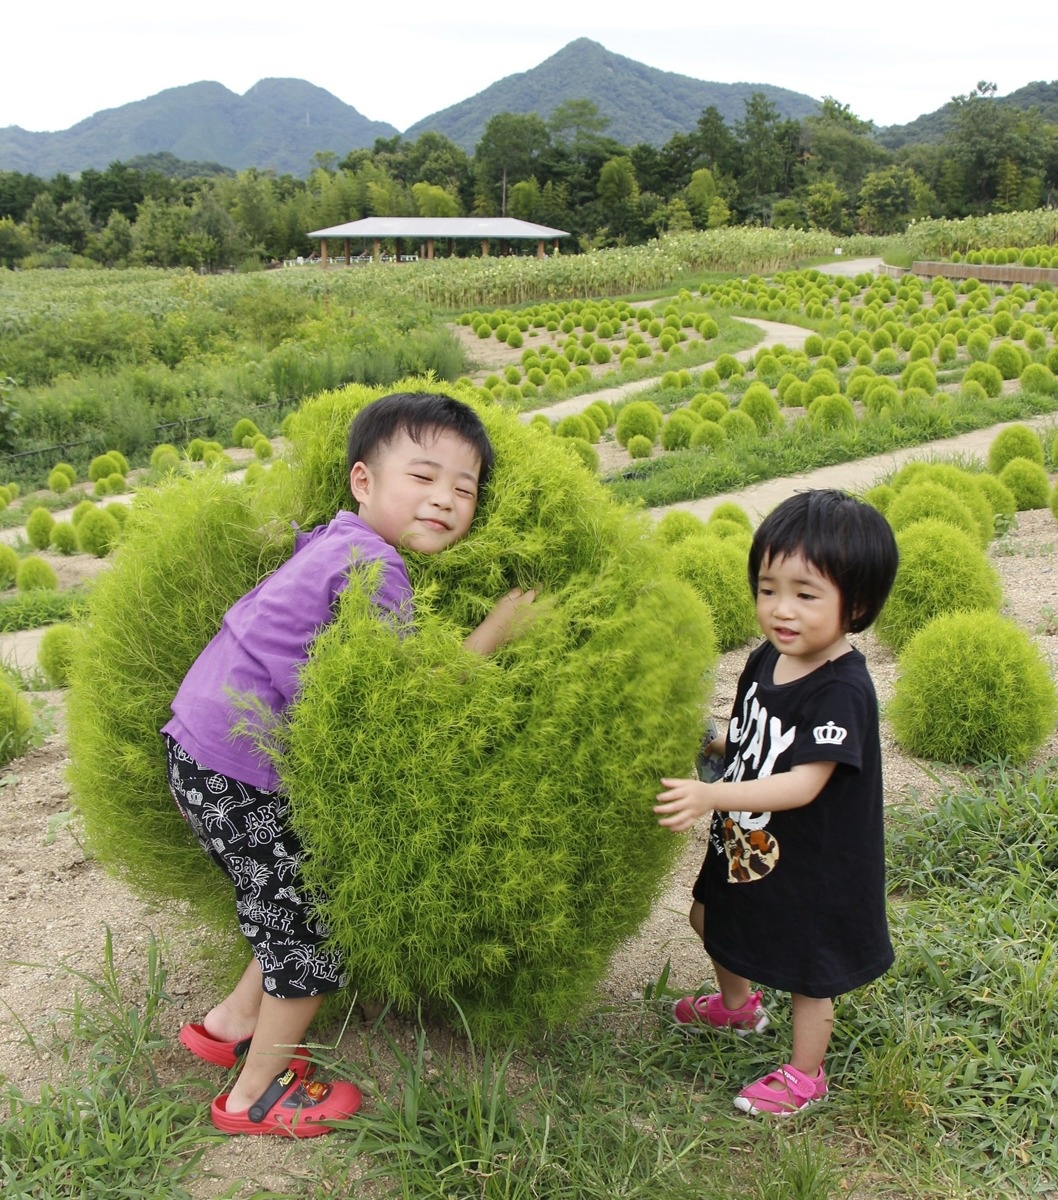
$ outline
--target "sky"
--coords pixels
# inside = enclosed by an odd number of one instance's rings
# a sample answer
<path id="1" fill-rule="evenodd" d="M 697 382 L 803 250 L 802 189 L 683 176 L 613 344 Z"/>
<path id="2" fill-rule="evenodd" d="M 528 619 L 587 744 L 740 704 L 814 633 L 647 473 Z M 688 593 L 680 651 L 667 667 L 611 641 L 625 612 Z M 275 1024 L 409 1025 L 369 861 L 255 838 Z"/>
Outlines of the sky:
<path id="1" fill-rule="evenodd" d="M 951 5 L 895 0 L 882 5 L 756 0 L 750 5 L 709 6 L 685 2 L 660 6 L 617 0 L 589 7 L 562 0 L 535 0 L 530 4 L 446 4 L 441 0 L 407 0 L 390 4 L 319 1 L 306 9 L 270 0 L 245 5 L 189 0 L 154 6 L 128 0 L 54 0 L 45 10 L 26 3 L 9 6 L 4 19 L 4 52 L 0 71 L 0 128 L 13 124 L 32 131 L 62 130 L 99 111 L 146 98 L 164 89 L 210 79 L 241 95 L 263 77 L 299 78 L 324 88 L 371 120 L 388 122 L 402 131 L 426 116 L 473 96 L 501 78 L 532 69 L 576 38 L 589 37 L 609 50 L 651 67 L 714 82 L 768 83 L 820 98 L 828 94 L 877 127 L 906 123 L 969 91 L 982 79 L 996 83 L 1001 96 L 1035 80 L 1058 79 L 1058 13 L 1053 0 L 1021 0 L 1010 10 L 990 8 L 975 18 L 969 7 L 955 17 Z"/>

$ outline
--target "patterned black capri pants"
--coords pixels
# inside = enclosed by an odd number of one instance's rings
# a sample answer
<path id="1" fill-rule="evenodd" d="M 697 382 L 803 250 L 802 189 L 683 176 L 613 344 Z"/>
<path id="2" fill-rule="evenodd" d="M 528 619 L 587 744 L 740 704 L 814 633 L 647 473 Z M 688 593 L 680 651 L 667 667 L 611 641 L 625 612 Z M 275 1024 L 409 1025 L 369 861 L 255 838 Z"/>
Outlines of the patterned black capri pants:
<path id="1" fill-rule="evenodd" d="M 323 946 L 329 931 L 318 916 L 313 903 L 304 898 L 298 867 L 304 850 L 287 824 L 288 800 L 282 793 L 265 791 L 230 778 L 198 763 L 170 736 L 163 733 L 170 789 L 176 804 L 202 848 L 230 879 L 235 889 L 237 919 L 261 969 L 264 991 L 283 1000 L 331 993 L 345 986 L 346 980 L 339 954 Z"/>

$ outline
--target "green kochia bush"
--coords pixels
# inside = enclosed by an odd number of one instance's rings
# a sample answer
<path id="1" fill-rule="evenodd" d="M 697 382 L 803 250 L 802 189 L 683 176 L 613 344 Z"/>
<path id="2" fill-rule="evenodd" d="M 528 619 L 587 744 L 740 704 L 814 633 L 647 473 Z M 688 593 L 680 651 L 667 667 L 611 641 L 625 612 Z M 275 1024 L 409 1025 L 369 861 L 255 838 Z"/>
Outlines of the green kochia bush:
<path id="1" fill-rule="evenodd" d="M 708 609 L 674 574 L 674 551 L 646 533 L 646 518 L 619 508 L 561 443 L 539 435 L 499 409 L 481 405 L 498 461 L 469 537 L 438 556 L 405 555 L 416 596 L 414 635 L 402 638 L 377 620 L 369 604 L 370 574 L 356 574 L 302 674 L 302 690 L 274 753 L 306 851 L 305 881 L 328 897 L 322 909 L 359 991 L 411 1008 L 420 1000 L 445 1008 L 458 1003 L 475 1027 L 512 1033 L 563 1020 L 588 999 L 615 946 L 644 918 L 679 845 L 654 822 L 651 803 L 659 775 L 691 769 L 714 651 Z M 275 490 L 232 487 L 213 477 L 175 481 L 137 501 L 112 568 L 98 579 L 72 671 L 70 734 L 80 806 L 95 850 L 147 894 L 193 899 L 198 917 L 233 929 L 230 895 L 184 831 L 167 795 L 158 732 L 182 676 L 230 604 L 289 553 L 289 519 L 308 529 L 348 504 L 345 435 L 353 413 L 378 393 L 356 387 L 318 397 L 300 411 L 292 443 L 291 499 L 279 504 Z M 516 583 L 542 590 L 529 631 L 488 660 L 468 654 L 461 641 L 501 594 Z"/>
<path id="2" fill-rule="evenodd" d="M 998 609 L 1002 596 L 999 579 L 985 554 L 970 535 L 941 520 L 923 520 L 909 525 L 895 535 L 899 551 L 899 567 L 892 591 L 876 623 L 878 638 L 898 652 L 916 632 L 938 615 L 959 610 Z"/>
<path id="3" fill-rule="evenodd" d="M 995 612 L 956 612 L 931 621 L 909 642 L 899 660 L 899 674 L 888 712 L 898 742 L 912 754 L 957 764 L 1008 758 L 1016 764 L 1025 762 L 1053 730 L 1058 705 L 1048 665 L 1027 635 L 1017 625 Z"/>

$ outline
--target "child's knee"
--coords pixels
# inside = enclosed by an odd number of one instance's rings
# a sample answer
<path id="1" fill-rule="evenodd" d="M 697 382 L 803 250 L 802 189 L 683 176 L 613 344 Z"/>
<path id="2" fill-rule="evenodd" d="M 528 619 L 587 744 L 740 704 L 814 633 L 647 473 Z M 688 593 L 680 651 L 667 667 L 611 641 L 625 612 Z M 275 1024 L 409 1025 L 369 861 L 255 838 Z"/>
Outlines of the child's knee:
<path id="1" fill-rule="evenodd" d="M 704 906 L 699 902 L 694 900 L 688 915 L 689 924 L 694 931 L 700 938 L 704 938 Z"/>

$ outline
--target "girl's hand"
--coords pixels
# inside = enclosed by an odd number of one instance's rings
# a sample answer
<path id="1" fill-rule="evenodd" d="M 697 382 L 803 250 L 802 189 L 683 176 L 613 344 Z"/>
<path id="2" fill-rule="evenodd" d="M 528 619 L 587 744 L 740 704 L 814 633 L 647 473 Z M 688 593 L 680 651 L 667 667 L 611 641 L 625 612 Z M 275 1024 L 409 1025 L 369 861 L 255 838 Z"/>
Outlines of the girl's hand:
<path id="1" fill-rule="evenodd" d="M 683 832 L 688 830 L 701 818 L 712 813 L 714 805 L 710 798 L 710 785 L 696 780 L 664 778 L 660 781 L 667 790 L 657 794 L 656 799 L 660 802 L 653 807 L 653 811 L 659 814 L 658 821 L 659 825 L 670 828 L 673 832 Z"/>
<path id="2" fill-rule="evenodd" d="M 527 626 L 529 618 L 528 610 L 535 600 L 537 593 L 535 589 L 524 590 L 515 587 L 499 600 L 477 628 L 471 632 L 464 641 L 465 648 L 487 656 L 511 639 L 521 634 Z"/>

